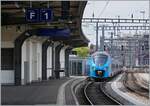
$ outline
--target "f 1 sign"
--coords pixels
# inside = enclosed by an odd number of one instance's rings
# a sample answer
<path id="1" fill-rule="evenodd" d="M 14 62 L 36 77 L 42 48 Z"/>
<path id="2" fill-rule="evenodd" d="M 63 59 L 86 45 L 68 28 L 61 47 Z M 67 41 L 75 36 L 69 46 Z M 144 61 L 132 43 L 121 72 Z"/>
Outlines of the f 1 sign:
<path id="1" fill-rule="evenodd" d="M 52 15 L 52 10 L 49 8 L 36 9 L 34 8 L 27 8 L 26 11 L 26 21 L 31 22 L 45 22 L 53 20 L 52 19 L 53 13 Z"/>
<path id="2" fill-rule="evenodd" d="M 26 9 L 26 20 L 30 22 L 38 22 L 39 20 L 39 15 L 38 17 L 39 13 L 39 9 L 34 9 L 28 8 L 30 9 Z"/>
<path id="3" fill-rule="evenodd" d="M 40 12 L 40 20 L 43 21 L 51 21 L 52 19 L 52 13 L 51 9 L 41 9 Z"/>

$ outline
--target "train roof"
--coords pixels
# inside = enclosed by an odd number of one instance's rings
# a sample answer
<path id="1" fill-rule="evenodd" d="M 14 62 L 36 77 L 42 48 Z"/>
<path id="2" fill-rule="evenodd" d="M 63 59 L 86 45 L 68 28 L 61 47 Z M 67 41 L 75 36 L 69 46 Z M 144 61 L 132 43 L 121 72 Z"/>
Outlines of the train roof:
<path id="1" fill-rule="evenodd" d="M 100 55 L 101 54 L 105 55 L 110 56 L 107 52 L 103 51 L 98 51 L 94 53 L 93 52 L 92 56 Z"/>

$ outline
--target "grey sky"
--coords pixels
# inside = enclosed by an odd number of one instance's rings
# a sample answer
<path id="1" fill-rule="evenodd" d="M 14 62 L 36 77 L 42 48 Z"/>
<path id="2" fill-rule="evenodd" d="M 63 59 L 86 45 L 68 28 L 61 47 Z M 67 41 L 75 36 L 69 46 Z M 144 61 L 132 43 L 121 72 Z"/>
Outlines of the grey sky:
<path id="1" fill-rule="evenodd" d="M 85 9 L 83 17 L 92 17 L 93 11 L 94 13 L 94 17 L 105 18 L 103 17 L 110 18 L 118 18 L 116 17 L 120 16 L 120 18 L 131 18 L 131 14 L 133 14 L 134 18 L 143 18 L 143 15 L 139 12 L 141 11 L 145 11 L 145 18 L 148 18 L 149 14 L 149 2 L 148 0 L 142 1 L 144 0 L 139 1 L 139 0 L 138 1 L 134 0 L 130 1 L 120 1 L 122 0 L 118 1 L 105 0 L 101 1 L 103 0 L 99 1 L 88 1 L 87 5 Z M 95 43 L 95 31 L 93 30 L 93 26 L 91 25 L 88 26 L 90 27 L 83 27 L 83 31 L 84 33 L 91 42 L 91 43 Z M 107 34 L 106 35 L 107 37 Z"/>

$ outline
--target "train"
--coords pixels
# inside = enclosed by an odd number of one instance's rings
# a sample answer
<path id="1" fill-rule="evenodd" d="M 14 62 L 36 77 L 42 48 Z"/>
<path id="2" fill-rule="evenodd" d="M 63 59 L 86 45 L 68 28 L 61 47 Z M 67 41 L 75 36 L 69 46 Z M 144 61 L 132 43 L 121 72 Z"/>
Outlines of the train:
<path id="1" fill-rule="evenodd" d="M 120 61 L 116 59 L 111 57 L 107 52 L 103 51 L 98 51 L 94 53 L 87 59 L 87 65 L 88 69 L 87 67 L 88 73 L 88 77 L 94 79 L 94 80 L 99 79 L 107 79 L 112 77 L 116 75 L 121 72 L 122 65 Z"/>

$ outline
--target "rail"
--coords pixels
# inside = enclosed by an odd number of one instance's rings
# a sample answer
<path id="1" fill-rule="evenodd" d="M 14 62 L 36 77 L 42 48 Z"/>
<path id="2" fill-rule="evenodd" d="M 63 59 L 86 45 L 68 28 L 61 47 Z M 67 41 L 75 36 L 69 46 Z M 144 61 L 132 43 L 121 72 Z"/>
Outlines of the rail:
<path id="1" fill-rule="evenodd" d="M 86 98 L 90 105 L 94 105 L 90 99 L 88 95 L 87 90 L 88 86 L 94 82 L 92 82 L 87 84 L 86 85 L 84 88 L 84 94 Z"/>
<path id="2" fill-rule="evenodd" d="M 87 83 L 84 89 L 84 94 L 87 100 L 90 105 L 112 105 L 112 104 L 116 105 L 120 104 L 118 105 L 122 105 L 122 104 L 106 93 L 103 88 L 105 82 L 98 82 L 100 83 L 94 82 L 90 82 L 88 83 Z"/>
<path id="3" fill-rule="evenodd" d="M 101 84 L 100 87 L 103 93 L 109 98 L 117 103 L 117 104 L 122 105 L 122 104 L 111 96 L 107 93 L 105 92 L 104 88 L 104 84 Z"/>

